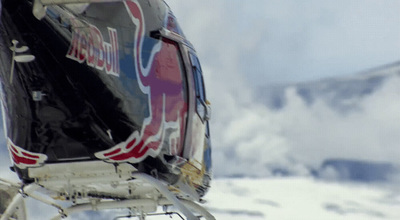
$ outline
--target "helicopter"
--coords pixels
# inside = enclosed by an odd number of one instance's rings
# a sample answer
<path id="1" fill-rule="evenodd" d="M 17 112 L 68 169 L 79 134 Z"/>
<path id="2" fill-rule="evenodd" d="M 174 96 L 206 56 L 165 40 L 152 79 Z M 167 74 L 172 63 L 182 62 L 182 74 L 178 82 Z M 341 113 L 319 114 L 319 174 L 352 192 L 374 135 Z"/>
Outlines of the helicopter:
<path id="1" fill-rule="evenodd" d="M 202 69 L 195 48 L 186 38 L 169 6 L 162 0 L 0 0 L 0 57 L 1 99 L 5 137 L 12 165 L 10 169 L 18 175 L 20 182 L 16 183 L 0 178 L 0 219 L 26 219 L 24 199 L 28 197 L 56 208 L 60 212 L 52 219 L 61 219 L 74 213 L 89 210 L 127 209 L 132 217 L 144 219 L 162 209 L 161 214 L 168 214 L 168 208 L 172 207 L 188 219 L 216 219 L 202 205 L 204 196 L 210 187 L 212 172 L 210 129 L 211 106 L 206 96 Z M 59 201 L 67 202 L 69 206 L 61 205 Z"/>

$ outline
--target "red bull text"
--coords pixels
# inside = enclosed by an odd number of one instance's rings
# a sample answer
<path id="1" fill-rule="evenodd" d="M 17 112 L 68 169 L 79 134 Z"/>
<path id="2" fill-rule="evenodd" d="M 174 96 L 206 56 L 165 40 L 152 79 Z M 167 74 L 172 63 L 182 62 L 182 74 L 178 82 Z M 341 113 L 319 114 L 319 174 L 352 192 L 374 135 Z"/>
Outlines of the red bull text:
<path id="1" fill-rule="evenodd" d="M 119 54 L 118 43 L 117 30 L 112 28 L 108 27 L 108 31 L 110 43 L 104 41 L 103 35 L 98 28 L 92 25 L 87 25 L 83 28 L 78 26 L 76 21 L 71 21 L 74 27 L 71 44 L 68 52 L 66 56 L 68 58 L 76 61 L 80 63 L 86 62 L 87 65 L 93 67 L 97 69 L 106 71 L 106 73 L 112 75 L 119 76 L 120 72 L 119 61 Z"/>

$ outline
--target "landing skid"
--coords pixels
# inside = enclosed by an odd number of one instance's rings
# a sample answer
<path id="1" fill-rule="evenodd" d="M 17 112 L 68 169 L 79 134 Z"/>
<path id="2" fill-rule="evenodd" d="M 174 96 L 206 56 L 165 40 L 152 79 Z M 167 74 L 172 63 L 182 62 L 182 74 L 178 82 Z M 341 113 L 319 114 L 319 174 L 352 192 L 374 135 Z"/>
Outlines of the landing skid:
<path id="1" fill-rule="evenodd" d="M 215 220 L 215 218 L 204 208 L 193 201 L 177 198 L 175 194 L 170 191 L 167 186 L 160 181 L 149 175 L 144 173 L 135 172 L 131 175 L 134 179 L 144 181 L 152 185 L 163 197 L 145 198 L 118 200 L 110 200 L 92 199 L 85 203 L 75 204 L 65 208 L 57 204 L 56 201 L 42 194 L 36 193 L 42 187 L 35 183 L 32 183 L 21 187 L 17 184 L 13 184 L 4 180 L 0 179 L 0 185 L 7 185 L 15 190 L 16 188 L 20 187 L 19 193 L 16 194 L 5 211 L 1 216 L 0 220 L 21 219 L 26 219 L 25 216 L 16 218 L 15 217 L 21 206 L 24 206 L 24 198 L 29 197 L 43 203 L 54 207 L 59 210 L 59 214 L 53 217 L 52 220 L 59 220 L 72 214 L 84 211 L 96 210 L 123 209 L 127 208 L 133 211 L 134 214 L 130 217 L 139 217 L 140 220 L 144 220 L 148 216 L 164 214 L 169 215 L 174 214 L 174 212 L 167 212 L 166 208 L 171 206 L 175 208 L 186 217 L 187 220 L 199 220 L 197 219 Z M 157 207 L 164 207 L 164 213 L 154 213 L 157 211 Z M 178 214 L 183 219 L 182 215 Z"/>

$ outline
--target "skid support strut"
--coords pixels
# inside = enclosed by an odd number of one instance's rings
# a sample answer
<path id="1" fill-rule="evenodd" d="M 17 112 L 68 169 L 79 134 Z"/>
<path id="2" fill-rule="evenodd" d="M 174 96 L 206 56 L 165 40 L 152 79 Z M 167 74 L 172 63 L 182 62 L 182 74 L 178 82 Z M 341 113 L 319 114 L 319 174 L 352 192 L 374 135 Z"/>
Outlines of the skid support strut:
<path id="1" fill-rule="evenodd" d="M 38 188 L 38 186 L 34 185 L 29 185 L 23 188 L 23 190 L 25 192 L 21 193 L 22 192 L 16 194 L 13 198 L 11 202 L 7 207 L 7 208 L 3 214 L 1 216 L 0 220 L 9 220 L 17 210 L 18 207 L 22 207 L 20 206 L 24 203 L 24 199 L 25 193 L 30 193 L 36 191 Z"/>
<path id="2" fill-rule="evenodd" d="M 132 172 L 132 177 L 143 180 L 153 185 L 159 192 L 165 196 L 168 201 L 184 215 L 185 215 L 188 220 L 198 220 L 199 218 L 194 215 L 192 211 L 194 211 L 200 214 L 207 220 L 215 220 L 215 217 L 211 215 L 208 211 L 199 205 L 194 202 L 187 200 L 183 200 L 179 199 L 168 189 L 166 185 L 162 184 L 162 182 L 147 174 L 138 172 L 134 172 L 133 174 Z"/>

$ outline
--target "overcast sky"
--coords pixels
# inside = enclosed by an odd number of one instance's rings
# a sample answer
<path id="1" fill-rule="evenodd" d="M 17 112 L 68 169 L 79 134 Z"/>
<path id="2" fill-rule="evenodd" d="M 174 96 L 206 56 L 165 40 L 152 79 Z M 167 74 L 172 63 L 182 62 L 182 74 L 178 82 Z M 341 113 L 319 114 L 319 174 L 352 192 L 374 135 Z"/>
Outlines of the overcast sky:
<path id="1" fill-rule="evenodd" d="M 349 74 L 396 61 L 400 59 L 400 0 L 330 0 L 326 1 L 316 0 L 258 0 L 217 0 L 166 0 L 176 15 L 189 40 L 193 42 L 199 53 L 203 62 L 216 68 L 214 74 L 225 74 L 220 71 L 227 66 L 233 66 L 236 72 L 252 84 L 258 85 L 267 83 L 304 81 L 314 79 Z"/>
<path id="2" fill-rule="evenodd" d="M 255 95 L 255 88 L 272 84 L 316 80 L 328 77 L 346 76 L 400 60 L 400 0 L 332 0 L 328 1 L 314 0 L 275 0 L 261 1 L 249 0 L 245 1 L 231 0 L 167 0 L 188 38 L 195 46 L 202 62 L 208 94 L 213 110 L 211 125 L 215 175 L 226 175 L 238 173 L 263 176 L 269 172 L 267 166 L 287 167 L 296 173 L 308 173 L 303 165 L 317 167 L 327 158 L 339 158 L 398 163 L 400 137 L 392 134 L 400 133 L 400 103 L 392 100 L 399 100 L 400 93 L 399 89 L 400 81 L 397 77 L 386 81 L 382 86 L 372 94 L 353 100 L 341 100 L 355 103 L 355 110 L 346 115 L 338 113 L 320 97 L 311 105 L 307 105 L 297 93 L 294 87 L 286 88 L 285 95 L 287 102 L 286 106 L 278 111 L 271 111 L 259 100 L 262 94 Z"/>

